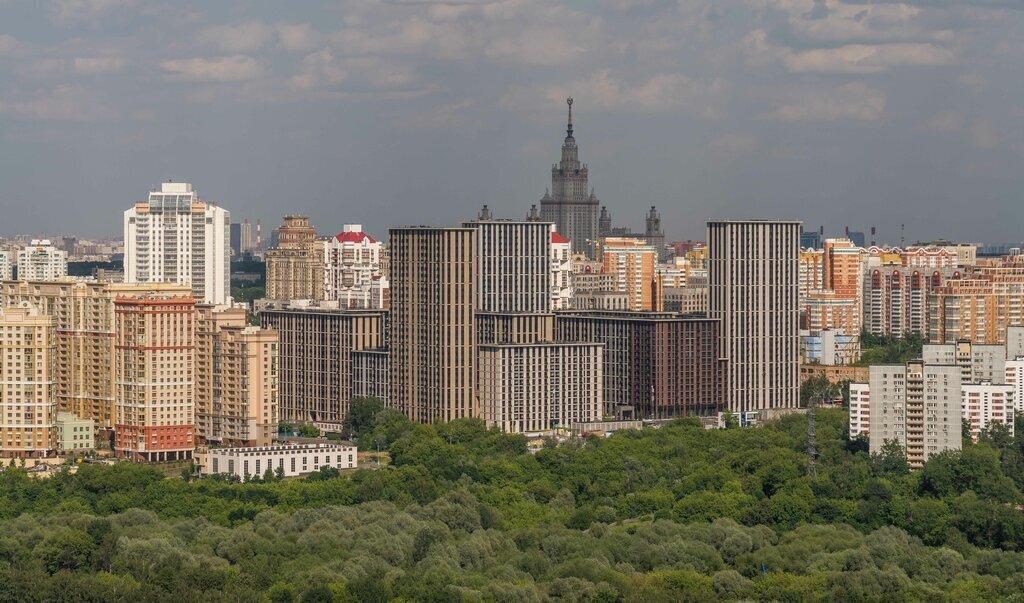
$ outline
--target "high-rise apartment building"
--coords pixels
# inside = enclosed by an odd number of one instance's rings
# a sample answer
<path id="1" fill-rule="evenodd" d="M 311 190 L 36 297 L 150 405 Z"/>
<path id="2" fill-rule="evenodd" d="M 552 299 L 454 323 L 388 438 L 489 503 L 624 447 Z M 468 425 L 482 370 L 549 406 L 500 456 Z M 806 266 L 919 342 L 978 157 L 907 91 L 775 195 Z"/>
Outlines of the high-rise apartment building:
<path id="1" fill-rule="evenodd" d="M 148 292 L 119 295 L 114 299 L 115 327 L 115 350 L 114 451 L 118 457 L 148 462 L 190 459 L 195 447 L 195 417 L 194 398 L 195 376 L 195 300 L 188 286 L 169 284 L 151 284 Z"/>
<path id="2" fill-rule="evenodd" d="M 300 299 L 319 300 L 324 299 L 324 266 L 323 259 L 324 245 L 318 241 L 316 230 L 310 224 L 308 216 L 286 215 L 281 227 L 277 229 L 278 244 L 266 252 L 266 299 L 283 301 Z"/>
<path id="3" fill-rule="evenodd" d="M 962 383 L 967 384 L 985 381 L 992 383 L 1002 383 L 1005 376 L 1006 355 L 1004 345 L 978 344 L 970 341 L 962 340 L 951 344 L 924 344 L 922 352 L 922 359 L 926 364 L 935 365 L 956 365 L 961 367 L 962 377 Z"/>
<path id="4" fill-rule="evenodd" d="M 732 412 L 749 412 L 761 409 L 797 408 L 799 401 L 799 320 L 798 297 L 799 282 L 798 265 L 800 221 L 714 221 L 708 223 L 709 317 L 721 320 L 722 355 L 729 359 L 725 392 Z"/>
<path id="5" fill-rule="evenodd" d="M 571 250 L 571 242 L 554 230 L 554 225 L 552 225 L 551 240 L 551 291 L 552 297 L 551 310 L 566 310 L 571 308 L 574 293 L 573 284 L 574 269 L 573 262 L 573 254 Z"/>
<path id="6" fill-rule="evenodd" d="M 634 311 L 646 311 L 659 310 L 660 300 L 658 289 L 656 272 L 658 253 L 655 248 L 638 239 L 610 237 L 601 240 L 602 272 L 614 276 L 613 291 L 627 294 L 627 308 Z"/>
<path id="7" fill-rule="evenodd" d="M 852 361 L 859 355 L 859 341 L 862 328 L 863 288 L 862 280 L 864 251 L 845 238 L 830 238 L 825 240 L 820 249 L 802 249 L 799 253 L 799 280 L 801 328 L 811 332 L 815 338 L 818 333 L 833 331 L 846 342 L 844 347 L 851 352 Z"/>
<path id="8" fill-rule="evenodd" d="M 552 293 L 551 258 L 551 224 L 546 222 L 482 219 L 464 223 L 463 227 L 477 230 L 476 290 L 477 296 L 476 309 L 477 313 L 514 313 L 545 314 L 551 312 Z"/>
<path id="9" fill-rule="evenodd" d="M 1019 357 L 1024 357 L 1024 326 L 1008 326 L 1007 330 L 1005 347 L 1007 360 L 1016 359 Z"/>
<path id="10" fill-rule="evenodd" d="M 278 402 L 281 421 L 313 423 L 325 431 L 340 432 L 352 398 L 353 354 L 359 351 L 379 349 L 384 346 L 387 312 L 382 310 L 346 310 L 305 303 L 294 302 L 290 304 L 278 303 L 264 308 L 260 313 L 261 326 L 277 331 L 279 339 Z"/>
<path id="11" fill-rule="evenodd" d="M 390 356 L 389 351 L 382 349 L 352 351 L 351 359 L 353 372 L 352 377 L 352 397 L 364 397 L 375 398 L 383 402 L 386 406 L 390 406 Z"/>
<path id="12" fill-rule="evenodd" d="M 13 279 L 13 276 L 15 260 L 12 260 L 12 253 L 7 250 L 0 249 L 0 281 L 8 281 Z"/>
<path id="13" fill-rule="evenodd" d="M 824 288 L 844 297 L 859 299 L 862 288 L 863 263 L 862 258 L 863 250 L 855 245 L 848 239 L 840 238 L 836 239 L 826 239 L 823 246 Z"/>
<path id="14" fill-rule="evenodd" d="M 825 278 L 824 253 L 822 249 L 817 248 L 815 249 L 801 249 L 799 256 L 799 287 L 801 299 L 813 292 L 818 292 L 825 289 Z"/>
<path id="15" fill-rule="evenodd" d="M 196 336 L 195 397 L 196 432 L 198 441 L 238 446 L 265 446 L 271 444 L 278 427 L 278 335 L 276 331 L 249 325 L 245 309 L 199 305 L 197 309 Z"/>
<path id="16" fill-rule="evenodd" d="M 114 301 L 118 296 L 142 295 L 154 289 L 154 284 L 128 285 L 94 281 L 77 281 L 67 279 L 55 282 L 23 281 L 3 283 L 3 296 L 5 305 L 29 304 L 55 319 L 55 362 L 53 373 L 55 395 L 62 410 L 67 410 L 82 419 L 92 420 L 98 430 L 110 430 L 114 429 L 115 361 L 115 345 L 116 325 Z"/>
<path id="17" fill-rule="evenodd" d="M 849 391 L 849 437 L 852 439 L 862 436 L 867 436 L 870 430 L 870 385 L 867 383 L 851 383 L 848 385 Z"/>
<path id="18" fill-rule="evenodd" d="M 255 236 L 253 228 L 253 223 L 252 225 L 246 217 L 240 225 L 239 240 L 239 249 L 242 254 L 251 253 L 256 249 L 255 240 Z"/>
<path id="19" fill-rule="evenodd" d="M 237 257 L 241 255 L 241 223 L 230 223 L 229 228 L 229 245 L 232 256 Z"/>
<path id="20" fill-rule="evenodd" d="M 870 367 L 869 384 L 851 384 L 851 405 L 853 400 L 853 391 L 857 392 L 858 413 L 851 413 L 851 437 L 867 434 L 871 453 L 879 453 L 887 441 L 894 441 L 904 448 L 910 468 L 919 469 L 931 456 L 947 450 L 957 450 L 961 448 L 962 385 L 961 380 L 961 367 L 954 365 L 930 365 L 920 360 L 914 360 L 902 365 L 874 365 Z M 859 421 L 855 430 L 853 422 L 855 418 Z"/>
<path id="21" fill-rule="evenodd" d="M 959 339 L 969 339 L 976 343 L 1001 344 L 1006 342 L 1007 329 L 1024 325 L 1024 256 L 1017 255 L 994 260 L 979 261 L 979 265 L 966 269 L 962 278 L 951 278 L 934 291 L 930 300 L 929 311 L 929 342 L 951 343 Z"/>
<path id="22" fill-rule="evenodd" d="M 56 281 L 68 275 L 67 252 L 58 248 L 49 240 L 45 239 L 39 240 L 33 239 L 28 246 L 19 250 L 17 264 L 17 280 Z"/>
<path id="23" fill-rule="evenodd" d="M 541 342 L 530 344 L 489 344 L 479 346 L 479 378 L 478 389 L 481 417 L 490 426 L 497 426 L 504 431 L 520 433 L 545 433 L 557 428 L 570 428 L 573 423 L 598 421 L 603 417 L 602 393 L 603 389 L 603 345 L 590 343 L 563 343 Z"/>
<path id="24" fill-rule="evenodd" d="M 0 386 L 0 455 L 7 457 L 44 457 L 53 455 L 59 445 L 56 423 L 58 408 L 53 386 L 52 369 L 54 365 L 54 318 L 40 312 L 29 304 L 23 303 L 15 307 L 9 306 L 0 310 L 0 358 L 4 359 L 4 374 Z"/>
<path id="25" fill-rule="evenodd" d="M 413 421 L 432 422 L 479 416 L 474 388 L 476 376 L 475 315 L 477 268 L 477 230 L 472 228 L 401 227 L 390 229 L 391 268 L 390 359 L 392 404 Z"/>
<path id="26" fill-rule="evenodd" d="M 61 409 L 69 411 L 80 418 L 93 420 L 98 429 L 112 429 L 114 404 L 114 349 L 115 323 L 112 286 L 106 283 L 68 281 L 59 282 L 25 281 L 4 283 L 4 301 L 7 306 L 30 304 L 55 320 L 54 350 L 55 360 L 53 369 L 54 395 Z"/>
<path id="27" fill-rule="evenodd" d="M 140 202 L 124 213 L 125 266 L 125 283 L 172 283 L 191 286 L 196 299 L 206 303 L 225 304 L 230 300 L 230 279 L 229 212 L 215 205 L 202 201 L 189 183 L 176 183 L 168 182 L 150 193 L 148 201 Z"/>
<path id="28" fill-rule="evenodd" d="M 362 226 L 358 224 L 346 224 L 341 232 L 323 243 L 323 282 L 324 300 L 337 301 L 342 308 L 359 309 L 378 309 L 387 307 L 388 293 L 388 282 L 381 274 L 381 254 L 382 244 L 362 231 Z"/>
<path id="29" fill-rule="evenodd" d="M 603 344 L 603 395 L 605 415 L 633 419 L 650 419 L 697 415 L 702 416 L 713 415 L 725 409 L 723 387 L 726 362 L 720 351 L 720 322 L 716 319 L 686 317 L 671 313 L 657 312 L 593 312 L 573 311 L 556 314 L 555 323 L 556 340 L 569 342 L 578 341 Z"/>
<path id="30" fill-rule="evenodd" d="M 566 137 L 563 144 L 560 162 L 551 167 L 552 188 L 540 201 L 541 208 L 540 215 L 541 220 L 555 223 L 557 232 L 571 241 L 573 252 L 586 254 L 590 257 L 595 257 L 595 245 L 600 237 L 598 220 L 600 203 L 588 184 L 588 166 L 579 161 L 578 148 L 573 134 L 572 105 L 572 98 L 568 99 L 569 113 Z"/>
<path id="31" fill-rule="evenodd" d="M 953 269 L 940 269 L 932 270 L 908 269 L 900 265 L 870 266 L 864 271 L 863 297 L 863 328 L 872 335 L 900 337 L 916 334 L 923 337 L 928 335 L 929 325 L 930 300 L 932 293 L 955 274 Z"/>

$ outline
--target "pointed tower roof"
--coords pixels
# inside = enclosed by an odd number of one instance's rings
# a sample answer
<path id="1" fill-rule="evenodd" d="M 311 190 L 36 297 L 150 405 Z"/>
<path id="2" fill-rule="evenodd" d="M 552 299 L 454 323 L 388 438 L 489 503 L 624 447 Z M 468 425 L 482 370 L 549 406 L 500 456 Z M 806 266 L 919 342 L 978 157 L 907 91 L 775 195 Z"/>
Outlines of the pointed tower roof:
<path id="1" fill-rule="evenodd" d="M 568 113 L 567 138 L 573 138 L 573 130 L 572 107 L 574 101 L 572 97 L 567 97 Z"/>

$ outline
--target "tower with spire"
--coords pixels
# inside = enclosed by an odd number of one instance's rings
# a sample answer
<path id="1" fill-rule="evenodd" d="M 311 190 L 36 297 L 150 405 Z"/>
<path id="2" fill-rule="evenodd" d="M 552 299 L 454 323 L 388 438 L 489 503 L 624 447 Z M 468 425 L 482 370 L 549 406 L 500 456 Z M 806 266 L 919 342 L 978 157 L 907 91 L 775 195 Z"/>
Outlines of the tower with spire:
<path id="1" fill-rule="evenodd" d="M 567 133 L 562 146 L 561 161 L 552 166 L 552 183 L 550 191 L 546 191 L 540 202 L 542 221 L 555 222 L 557 231 L 563 236 L 571 240 L 572 251 L 596 257 L 597 242 L 600 236 L 598 219 L 600 203 L 593 190 L 589 189 L 588 178 L 588 166 L 579 161 L 578 148 L 574 137 L 572 112 L 573 100 L 570 96 L 567 100 L 568 108 L 568 118 Z"/>

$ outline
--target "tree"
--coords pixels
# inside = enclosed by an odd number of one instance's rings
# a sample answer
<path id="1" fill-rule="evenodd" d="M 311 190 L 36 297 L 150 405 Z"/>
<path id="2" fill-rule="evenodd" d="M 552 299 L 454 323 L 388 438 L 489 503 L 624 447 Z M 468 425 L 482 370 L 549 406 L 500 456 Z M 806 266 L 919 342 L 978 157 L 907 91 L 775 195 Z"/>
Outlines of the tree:
<path id="1" fill-rule="evenodd" d="M 351 437 L 358 439 L 376 426 L 376 418 L 379 413 L 384 410 L 384 404 L 380 399 L 373 397 L 356 397 L 351 400 L 348 414 L 345 418 L 345 429 Z"/>
<path id="2" fill-rule="evenodd" d="M 308 424 L 303 424 L 298 427 L 297 431 L 300 437 L 315 438 L 320 436 L 320 432 L 319 428 L 314 425 Z"/>
<path id="3" fill-rule="evenodd" d="M 971 422 L 967 419 L 962 419 L 961 424 L 961 429 L 962 447 L 966 447 L 970 446 L 973 442 L 972 433 L 971 434 L 972 428 Z"/>
<path id="4" fill-rule="evenodd" d="M 884 442 L 880 452 L 871 455 L 873 471 L 876 475 L 900 475 L 909 473 L 909 466 L 905 450 L 896 439 L 891 439 Z"/>

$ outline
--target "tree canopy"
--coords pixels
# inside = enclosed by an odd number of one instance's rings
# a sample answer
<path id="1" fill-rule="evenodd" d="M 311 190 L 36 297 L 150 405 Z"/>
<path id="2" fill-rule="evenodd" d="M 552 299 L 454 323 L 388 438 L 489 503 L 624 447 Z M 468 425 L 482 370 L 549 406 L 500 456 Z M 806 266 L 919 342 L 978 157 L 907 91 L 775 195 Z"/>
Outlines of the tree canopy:
<path id="1" fill-rule="evenodd" d="M 524 436 L 499 433 L 471 420 L 415 426 L 389 410 L 374 412 L 372 424 L 362 423 L 360 440 L 381 442 L 394 461 L 391 467 L 347 473 L 321 472 L 300 480 L 267 475 L 242 484 L 218 478 L 168 479 L 155 468 L 137 465 L 82 466 L 78 472 L 37 480 L 16 466 L 0 472 L 0 601 L 63 600 L 68 592 L 83 600 L 379 601 L 702 601 L 734 599 L 794 601 L 993 600 L 1017 597 L 1024 587 L 1024 515 L 1021 511 L 1021 444 L 1003 433 L 987 434 L 961 452 L 938 454 L 920 472 L 908 472 L 897 445 L 872 459 L 860 442 L 846 440 L 846 414 L 838 409 L 817 410 L 817 478 L 806 476 L 806 418 L 794 415 L 756 429 L 704 430 L 695 420 L 680 420 L 662 428 L 570 442 L 529 454 Z"/>

